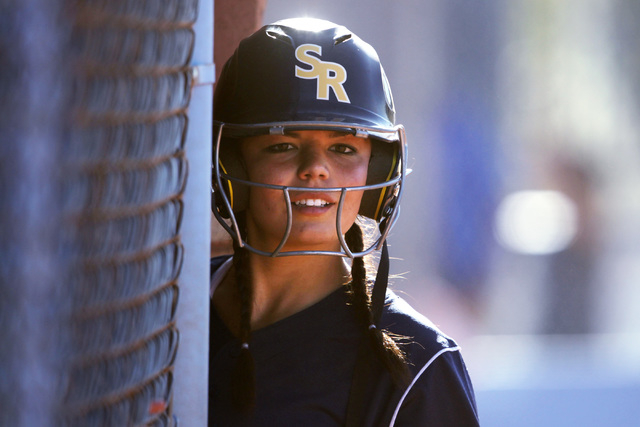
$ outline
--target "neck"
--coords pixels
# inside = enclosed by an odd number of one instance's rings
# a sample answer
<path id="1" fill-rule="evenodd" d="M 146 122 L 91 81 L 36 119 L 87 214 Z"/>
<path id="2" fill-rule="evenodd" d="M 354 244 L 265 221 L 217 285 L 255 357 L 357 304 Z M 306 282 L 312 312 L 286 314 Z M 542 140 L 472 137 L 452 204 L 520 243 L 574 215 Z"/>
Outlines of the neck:
<path id="1" fill-rule="evenodd" d="M 294 314 L 316 303 L 337 289 L 348 281 L 348 270 L 342 258 L 333 256 L 296 256 L 271 258 L 252 254 L 250 261 L 252 272 L 254 306 L 252 314 L 252 329 L 258 329 Z"/>
<path id="2" fill-rule="evenodd" d="M 272 258 L 251 254 L 249 260 L 251 270 L 253 299 L 251 321 L 251 330 L 262 328 L 296 313 L 314 304 L 348 282 L 349 278 L 349 271 L 342 258 L 334 256 L 296 256 Z M 239 314 L 242 308 L 233 268 L 217 288 L 213 296 L 213 302 L 219 315 L 231 330 L 238 334 L 239 328 Z"/>

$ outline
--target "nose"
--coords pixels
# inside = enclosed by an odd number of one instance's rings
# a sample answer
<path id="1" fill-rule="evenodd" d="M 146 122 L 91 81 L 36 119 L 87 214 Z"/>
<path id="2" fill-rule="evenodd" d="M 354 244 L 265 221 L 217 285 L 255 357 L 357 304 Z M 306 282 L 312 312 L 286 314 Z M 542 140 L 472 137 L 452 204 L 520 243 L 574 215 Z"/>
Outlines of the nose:
<path id="1" fill-rule="evenodd" d="M 316 147 L 307 147 L 300 151 L 300 162 L 298 170 L 298 175 L 301 180 L 310 180 L 317 179 L 324 180 L 329 177 L 329 169 L 326 157 L 323 151 Z"/>

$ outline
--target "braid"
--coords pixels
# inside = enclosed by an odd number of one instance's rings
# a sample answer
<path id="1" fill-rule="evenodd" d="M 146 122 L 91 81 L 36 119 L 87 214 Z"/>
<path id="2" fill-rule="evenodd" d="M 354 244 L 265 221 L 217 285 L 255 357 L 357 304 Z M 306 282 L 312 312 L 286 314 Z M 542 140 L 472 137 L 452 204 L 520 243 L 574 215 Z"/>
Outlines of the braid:
<path id="1" fill-rule="evenodd" d="M 252 293 L 252 285 L 250 269 L 248 260 L 249 256 L 248 252 L 245 248 L 240 248 L 234 239 L 234 251 L 233 264 L 235 272 L 236 285 L 240 297 L 241 309 L 239 339 L 241 344 L 237 361 L 233 373 L 232 378 L 233 382 L 231 386 L 233 401 L 237 409 L 244 411 L 248 410 L 254 406 L 255 400 L 255 367 L 253 357 L 249 347 L 251 335 Z"/>
<path id="2" fill-rule="evenodd" d="M 353 258 L 352 269 L 352 278 L 351 287 L 353 303 L 358 317 L 363 326 L 367 328 L 366 333 L 376 354 L 383 363 L 395 381 L 400 384 L 407 382 L 409 374 L 404 354 L 390 335 L 385 331 L 375 327 L 374 322 L 370 294 L 367 288 L 366 267 L 362 257 Z M 364 246 L 362 230 L 358 224 L 354 223 L 345 236 L 348 245 L 353 252 L 361 252 Z"/>

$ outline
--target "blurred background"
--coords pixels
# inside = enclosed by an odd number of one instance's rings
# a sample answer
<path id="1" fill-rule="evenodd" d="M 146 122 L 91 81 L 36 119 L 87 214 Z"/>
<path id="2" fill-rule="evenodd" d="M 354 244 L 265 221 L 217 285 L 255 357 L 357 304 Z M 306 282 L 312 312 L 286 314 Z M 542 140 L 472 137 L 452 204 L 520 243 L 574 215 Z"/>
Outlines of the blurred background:
<path id="1" fill-rule="evenodd" d="M 263 22 L 299 16 L 324 18 L 345 25 L 376 48 L 392 85 L 398 120 L 408 129 L 411 174 L 408 180 L 400 220 L 390 239 L 394 288 L 462 345 L 476 391 L 483 426 L 636 426 L 640 417 L 640 182 L 640 3 L 635 0 L 322 0 L 268 0 Z"/>

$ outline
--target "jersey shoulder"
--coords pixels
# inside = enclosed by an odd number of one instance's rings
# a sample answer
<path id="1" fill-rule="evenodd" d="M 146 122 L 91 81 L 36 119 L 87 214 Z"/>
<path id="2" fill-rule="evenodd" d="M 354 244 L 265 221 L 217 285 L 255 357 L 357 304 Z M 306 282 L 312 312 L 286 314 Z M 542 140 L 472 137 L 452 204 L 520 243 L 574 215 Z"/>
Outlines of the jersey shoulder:
<path id="1" fill-rule="evenodd" d="M 454 351 L 459 349 L 458 344 L 450 337 L 445 334 L 431 321 L 412 307 L 403 299 L 393 292 L 387 290 L 385 309 L 382 316 L 381 325 L 384 329 L 400 337 L 403 349 L 412 363 L 417 366 L 421 365 L 436 355 L 444 351 Z"/>

